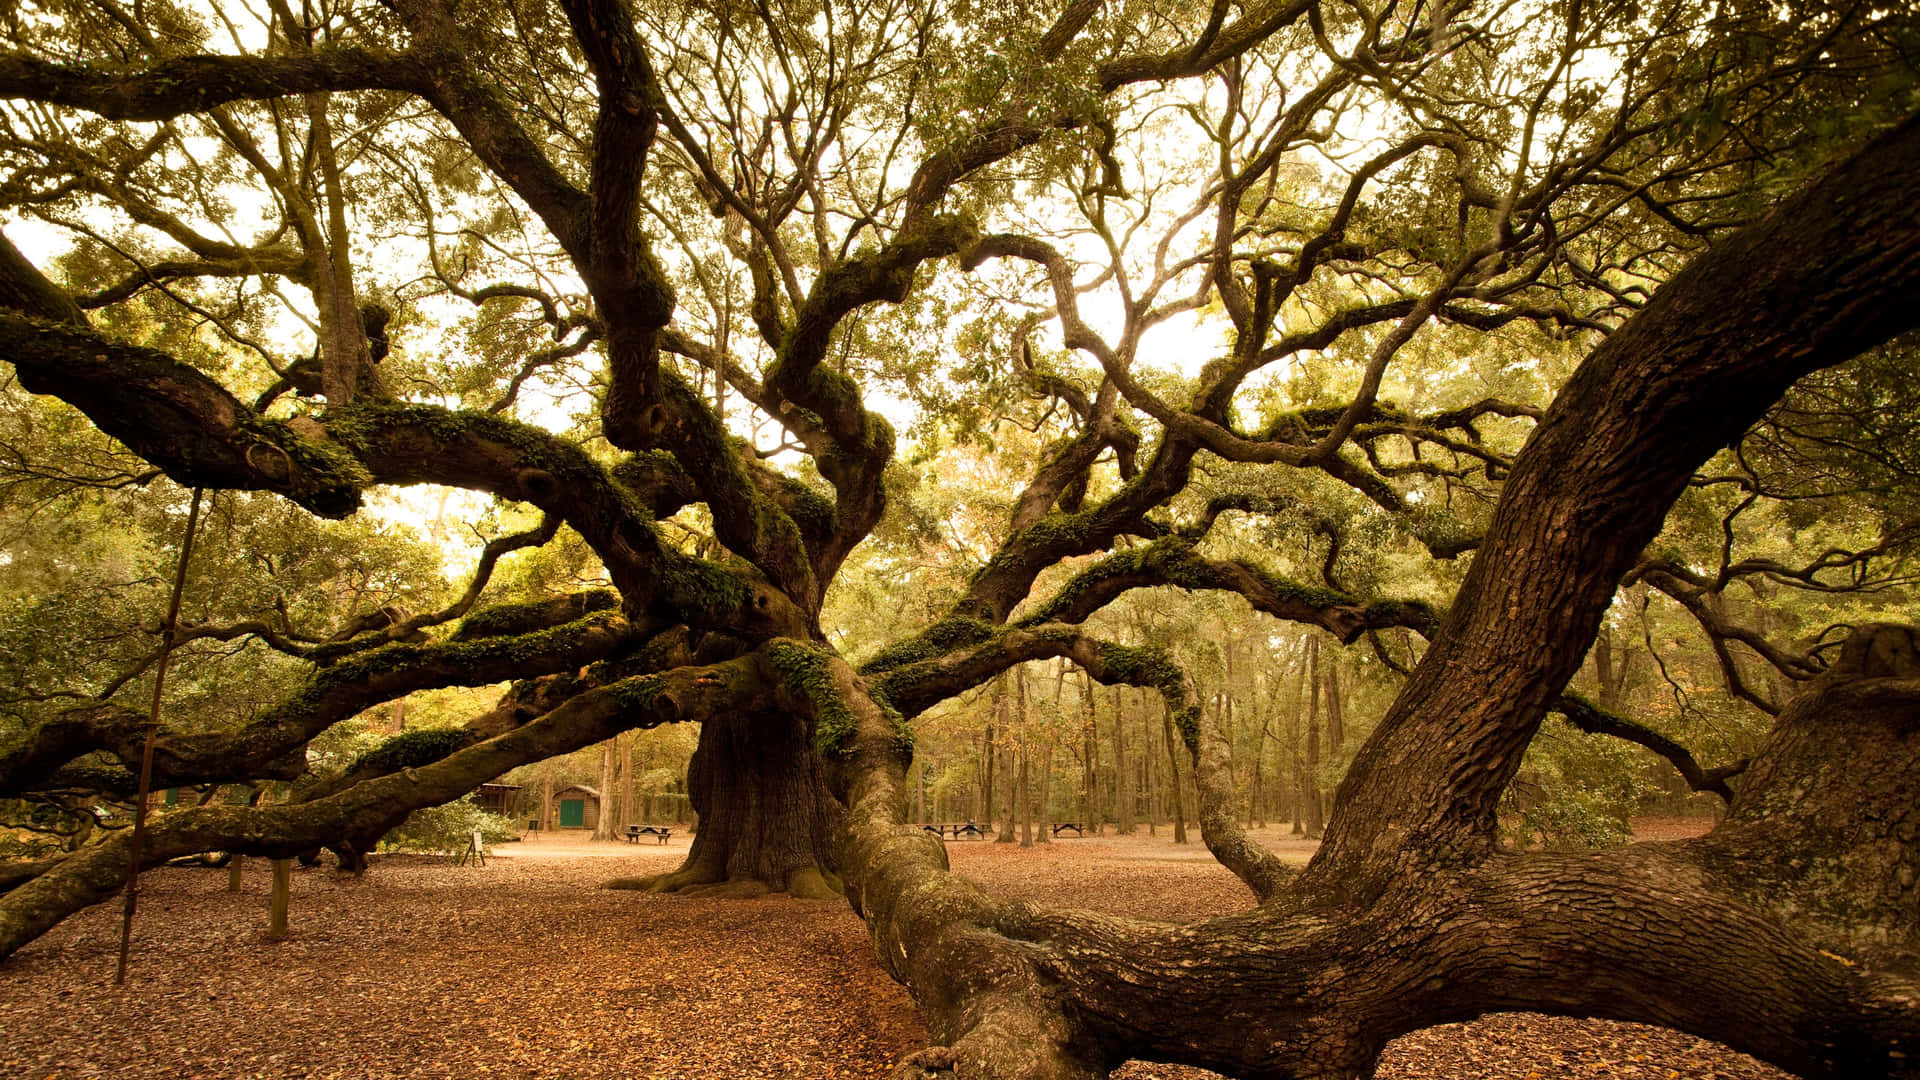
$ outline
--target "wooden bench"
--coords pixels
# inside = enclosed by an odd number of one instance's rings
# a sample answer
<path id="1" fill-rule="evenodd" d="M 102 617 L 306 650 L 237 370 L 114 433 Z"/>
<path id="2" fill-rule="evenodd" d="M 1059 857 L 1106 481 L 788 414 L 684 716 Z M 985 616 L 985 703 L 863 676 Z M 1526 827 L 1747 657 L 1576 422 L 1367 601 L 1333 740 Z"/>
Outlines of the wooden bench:
<path id="1" fill-rule="evenodd" d="M 970 821 L 963 823 L 947 823 L 922 825 L 923 830 L 930 831 L 943 838 L 960 839 L 969 837 L 982 840 L 986 839 L 986 834 L 982 827 Z"/>
<path id="2" fill-rule="evenodd" d="M 625 830 L 626 839 L 631 843 L 638 843 L 641 837 L 645 835 L 650 835 L 658 837 L 658 843 L 665 844 L 669 841 L 672 831 L 671 827 L 648 825 L 628 825 Z"/>

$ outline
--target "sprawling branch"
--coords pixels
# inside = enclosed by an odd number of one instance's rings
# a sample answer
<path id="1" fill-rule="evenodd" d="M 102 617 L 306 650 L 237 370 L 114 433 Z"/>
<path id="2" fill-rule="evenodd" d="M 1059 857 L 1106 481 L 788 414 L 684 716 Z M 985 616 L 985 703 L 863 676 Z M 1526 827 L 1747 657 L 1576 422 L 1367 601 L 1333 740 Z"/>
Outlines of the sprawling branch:
<path id="1" fill-rule="evenodd" d="M 73 325 L 45 323 L 19 314 L 0 312 L 0 354 L 15 365 L 22 386 L 32 392 L 57 395 L 89 415 L 96 425 L 187 486 L 276 491 L 323 517 L 343 517 L 359 508 L 361 488 L 372 479 L 361 462 L 317 434 L 316 428 L 262 417 L 200 371 L 159 351 L 113 341 Z"/>
<path id="2" fill-rule="evenodd" d="M 572 623 L 519 636 L 430 645 L 393 644 L 321 669 L 293 697 L 239 730 L 212 732 L 161 732 L 155 742 L 154 777 L 162 785 L 242 780 L 263 777 L 287 778 L 304 770 L 303 747 L 314 736 L 371 706 L 417 690 L 451 686 L 479 686 L 508 679 L 576 669 L 631 645 L 637 638 L 632 624 L 618 613 L 600 613 Z M 109 702 L 73 709 L 20 734 L 0 750 L 0 792 L 15 793 L 33 788 L 62 766 L 94 750 L 106 750 L 132 767 L 138 764 L 146 728 L 145 715 Z"/>
<path id="3" fill-rule="evenodd" d="M 306 52 L 259 57 L 197 55 L 167 59 L 142 68 L 109 70 L 85 65 L 58 64 L 22 55 L 0 56 L 0 97 L 74 107 L 116 120 L 149 121 L 166 120 L 237 101 L 270 99 L 316 92 L 382 89 L 424 94 L 429 81 L 425 66 L 414 55 L 384 53 L 360 49 L 318 49 Z"/>
<path id="4" fill-rule="evenodd" d="M 1756 420 L 1799 375 L 1840 362 L 1920 321 L 1920 226 L 1902 178 L 1920 167 L 1920 117 L 1913 117 L 1675 276 L 1641 312 L 1602 343 L 1567 384 L 1515 464 L 1488 534 L 1441 631 L 1340 788 L 1335 819 L 1311 872 L 1323 886 L 1346 889 L 1381 878 L 1381 845 L 1392 843 L 1411 860 L 1473 860 L 1491 848 L 1498 799 L 1546 710 L 1579 663 L 1621 576 L 1632 566 L 1697 467 Z"/>
<path id="5" fill-rule="evenodd" d="M 1670 762 L 1684 779 L 1692 791 L 1712 793 L 1731 803 L 1734 794 L 1725 781 L 1745 771 L 1748 765 L 1746 758 L 1729 765 L 1705 769 L 1684 746 L 1641 724 L 1620 716 L 1568 690 L 1555 699 L 1549 710 L 1559 713 L 1573 726 L 1586 733 L 1607 735 L 1640 745 Z"/>
<path id="6" fill-rule="evenodd" d="M 1282 619 L 1321 627 L 1349 645 L 1367 630 L 1401 626 L 1429 636 L 1437 618 L 1426 605 L 1414 602 L 1366 601 L 1335 589 L 1289 581 L 1242 561 L 1209 560 L 1198 555 L 1184 539 L 1167 536 L 1148 545 L 1117 553 L 1079 572 L 1055 595 L 1018 621 L 1023 626 L 1055 621 L 1077 623 L 1130 589 L 1161 586 L 1230 591 L 1243 596 L 1258 610 Z"/>
<path id="7" fill-rule="evenodd" d="M 754 657 L 731 662 L 624 679 L 577 695 L 539 719 L 435 762 L 367 781 L 312 802 L 254 808 L 210 806 L 163 816 L 146 835 L 142 865 L 151 866 L 182 855 L 214 850 L 281 858 L 342 840 L 363 848 L 419 808 L 448 802 L 516 766 L 565 753 L 629 729 L 650 727 L 746 706 L 763 692 Z M 127 833 L 121 833 L 71 856 L 38 877 L 0 897 L 0 959 L 8 955 L 68 915 L 117 891 L 127 871 Z"/>
<path id="8" fill-rule="evenodd" d="M 870 665 L 872 693 L 909 718 L 1026 661 L 1065 657 L 1101 683 L 1132 685 L 1158 692 L 1190 755 L 1201 800 L 1200 821 L 1204 838 L 1213 855 L 1262 899 L 1274 895 L 1291 873 L 1274 855 L 1249 838 L 1240 827 L 1231 772 L 1231 747 L 1224 733 L 1206 722 L 1190 677 L 1161 650 L 1120 645 L 1098 639 L 1069 624 L 1047 624 L 1001 629 L 969 648 L 955 650 L 941 656 L 879 670 Z"/>

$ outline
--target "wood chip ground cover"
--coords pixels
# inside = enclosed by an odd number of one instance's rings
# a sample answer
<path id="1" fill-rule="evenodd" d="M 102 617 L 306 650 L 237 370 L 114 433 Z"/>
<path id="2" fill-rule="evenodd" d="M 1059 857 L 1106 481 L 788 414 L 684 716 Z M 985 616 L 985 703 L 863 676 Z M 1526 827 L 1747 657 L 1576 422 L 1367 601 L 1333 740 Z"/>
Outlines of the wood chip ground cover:
<path id="1" fill-rule="evenodd" d="M 672 869 L 686 845 L 591 844 L 566 836 L 506 848 L 482 869 L 424 857 L 385 857 L 361 880 L 318 869 L 295 871 L 291 938 L 277 945 L 264 941 L 267 864 L 250 861 L 240 894 L 227 893 L 224 870 L 164 869 L 145 876 L 130 979 L 123 990 L 110 985 L 118 939 L 118 904 L 104 904 L 73 918 L 0 967 L 0 1077 L 45 1080 L 501 1077 L 510 1080 L 735 1080 L 877 1077 L 927 1037 L 906 993 L 871 962 L 862 926 L 843 903 L 775 898 L 753 901 L 666 898 L 594 888 L 607 878 Z M 1650 1027 L 1513 1014 L 1416 1033 L 1394 1044 L 1378 1075 L 1386 1080 L 1487 1077 L 1496 1080 L 1777 1080 L 1784 1075 L 1711 1043 Z M 1243 907 L 1245 892 L 1196 845 L 1178 848 L 1160 838 L 1067 840 L 1031 849 L 977 842 L 949 844 L 955 869 L 987 886 L 1035 899 L 1143 916 L 1196 917 Z M 1115 1075 L 1126 1080 L 1203 1080 L 1213 1073 L 1134 1062 Z"/>

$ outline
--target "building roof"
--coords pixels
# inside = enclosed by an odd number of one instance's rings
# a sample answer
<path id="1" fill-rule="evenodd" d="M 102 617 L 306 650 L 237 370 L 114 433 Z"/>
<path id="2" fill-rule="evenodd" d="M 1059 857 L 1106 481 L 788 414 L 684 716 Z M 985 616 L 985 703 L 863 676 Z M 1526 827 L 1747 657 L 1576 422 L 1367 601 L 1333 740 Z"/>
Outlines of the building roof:
<path id="1" fill-rule="evenodd" d="M 590 786 L 583 784 L 573 784 L 566 787 L 554 790 L 556 796 L 563 792 L 576 790 L 585 792 L 596 799 L 602 798 L 600 792 L 596 789 Z"/>

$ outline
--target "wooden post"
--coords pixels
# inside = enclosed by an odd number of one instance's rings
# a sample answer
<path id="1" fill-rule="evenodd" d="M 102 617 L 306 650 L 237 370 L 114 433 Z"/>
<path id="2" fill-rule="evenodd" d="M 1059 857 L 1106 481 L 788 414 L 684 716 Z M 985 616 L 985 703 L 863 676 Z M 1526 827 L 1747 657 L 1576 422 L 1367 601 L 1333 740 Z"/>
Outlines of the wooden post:
<path id="1" fill-rule="evenodd" d="M 269 907 L 268 941 L 277 941 L 286 939 L 288 932 L 288 908 L 292 859 L 272 859 L 272 878 Z"/>
<path id="2" fill-rule="evenodd" d="M 228 867 L 228 891 L 234 893 L 241 892 L 243 866 L 245 857 L 237 853 L 231 855 Z"/>

